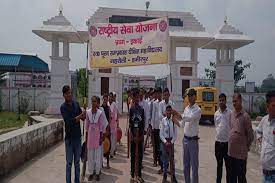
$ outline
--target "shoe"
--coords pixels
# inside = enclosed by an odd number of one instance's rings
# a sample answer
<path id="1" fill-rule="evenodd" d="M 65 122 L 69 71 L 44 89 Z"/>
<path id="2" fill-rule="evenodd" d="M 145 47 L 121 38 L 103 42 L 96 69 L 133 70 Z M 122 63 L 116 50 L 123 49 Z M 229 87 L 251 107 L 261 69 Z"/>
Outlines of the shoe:
<path id="1" fill-rule="evenodd" d="M 158 174 L 163 174 L 163 170 L 161 168 L 158 172 Z"/>
<path id="2" fill-rule="evenodd" d="M 162 183 L 167 183 L 167 174 L 162 176 L 164 177 L 163 178 Z"/>
<path id="3" fill-rule="evenodd" d="M 158 162 L 154 161 L 153 167 L 157 167 L 157 163 Z"/>
<path id="4" fill-rule="evenodd" d="M 106 168 L 109 169 L 110 169 L 110 165 L 108 164 Z"/>
<path id="5" fill-rule="evenodd" d="M 115 157 L 112 155 L 111 154 L 110 159 L 113 159 Z"/>
<path id="6" fill-rule="evenodd" d="M 142 177 L 138 177 L 137 180 L 139 183 L 144 183 L 144 181 Z"/>
<path id="7" fill-rule="evenodd" d="M 135 179 L 133 177 L 130 179 L 130 183 L 135 183 Z"/>
<path id="8" fill-rule="evenodd" d="M 171 178 L 171 183 L 178 183 L 178 182 L 175 175 L 174 174 Z"/>
<path id="9" fill-rule="evenodd" d="M 171 179 L 171 183 L 178 183 L 178 182 L 175 176 L 173 176 L 173 182 Z"/>
<path id="10" fill-rule="evenodd" d="M 96 181 L 100 181 L 100 175 L 98 173 L 96 176 Z"/>
<path id="11" fill-rule="evenodd" d="M 89 174 L 88 181 L 92 181 L 93 179 L 93 174 L 91 174 L 90 176 Z"/>

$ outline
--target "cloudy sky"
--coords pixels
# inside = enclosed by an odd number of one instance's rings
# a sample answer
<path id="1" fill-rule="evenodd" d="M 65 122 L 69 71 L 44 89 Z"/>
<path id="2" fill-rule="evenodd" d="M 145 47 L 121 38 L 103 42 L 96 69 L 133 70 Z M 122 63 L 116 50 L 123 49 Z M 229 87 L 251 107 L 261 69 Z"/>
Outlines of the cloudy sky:
<path id="1" fill-rule="evenodd" d="M 222 26 L 225 15 L 227 15 L 229 23 L 254 39 L 255 42 L 247 46 L 237 50 L 235 58 L 252 63 L 252 67 L 247 73 L 247 80 L 254 81 L 259 84 L 270 73 L 275 74 L 275 10 L 275 0 L 151 0 L 150 10 L 179 11 L 185 11 L 192 12 L 196 17 L 204 26 L 208 32 L 214 33 Z M 51 45 L 31 32 L 35 29 L 42 25 L 42 21 L 46 20 L 57 14 L 60 0 L 0 0 L 0 5 L 1 9 L 0 14 L 0 52 L 25 53 L 34 53 L 49 63 L 50 61 L 49 57 L 51 53 Z M 76 27 L 84 27 L 86 21 L 98 7 L 104 7 L 140 9 L 145 9 L 145 0 L 62 0 L 64 14 L 71 23 Z M 75 44 L 71 46 L 71 56 L 70 69 L 74 70 L 81 67 L 85 67 L 85 63 L 86 49 L 84 45 L 79 45 Z M 119 71 L 126 73 L 143 74 L 155 74 L 155 76 L 161 76 L 167 72 L 167 66 L 151 66 L 149 67 L 138 67 L 124 68 Z M 199 50 L 199 77 L 204 76 L 204 69 L 208 64 L 209 60 L 215 60 L 215 53 L 210 50 Z"/>

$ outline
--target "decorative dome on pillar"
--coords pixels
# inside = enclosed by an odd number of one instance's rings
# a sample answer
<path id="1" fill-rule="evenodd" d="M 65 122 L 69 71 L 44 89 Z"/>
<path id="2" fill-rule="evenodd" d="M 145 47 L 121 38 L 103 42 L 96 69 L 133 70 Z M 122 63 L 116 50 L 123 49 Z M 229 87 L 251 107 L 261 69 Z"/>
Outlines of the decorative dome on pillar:
<path id="1" fill-rule="evenodd" d="M 220 28 L 219 33 L 222 34 L 236 34 L 243 35 L 243 33 L 234 27 L 228 24 L 227 16 L 226 18 L 225 16 L 224 25 Z"/>
<path id="2" fill-rule="evenodd" d="M 230 47 L 234 49 L 237 49 L 244 46 L 254 42 L 254 40 L 233 26 L 228 23 L 227 17 L 226 16 L 224 23 L 218 31 L 214 36 L 215 39 L 209 43 L 204 46 L 203 48 L 208 49 L 215 49 L 221 46 L 221 45 L 225 45 Z"/>
<path id="3" fill-rule="evenodd" d="M 51 18 L 46 21 L 43 21 L 43 25 L 60 25 L 67 26 L 71 25 L 71 24 L 63 14 L 63 8 L 61 3 L 59 9 L 59 13 L 58 15 Z"/>
<path id="4" fill-rule="evenodd" d="M 83 39 L 81 37 L 76 29 L 68 20 L 63 14 L 63 10 L 62 3 L 59 8 L 59 10 L 58 15 L 51 18 L 45 21 L 43 21 L 43 25 L 39 28 L 31 31 L 35 34 L 49 42 L 56 38 L 57 37 L 59 37 L 59 41 L 65 40 L 71 43 L 84 43 Z"/>

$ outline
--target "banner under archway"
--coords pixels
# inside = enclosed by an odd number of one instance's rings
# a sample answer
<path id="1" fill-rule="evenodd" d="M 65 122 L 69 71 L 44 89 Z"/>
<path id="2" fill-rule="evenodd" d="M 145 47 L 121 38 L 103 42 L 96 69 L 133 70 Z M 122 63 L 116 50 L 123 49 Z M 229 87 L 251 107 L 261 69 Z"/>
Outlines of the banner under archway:
<path id="1" fill-rule="evenodd" d="M 91 44 L 89 52 L 90 54 L 89 69 L 96 68 L 100 68 L 121 67 L 145 65 L 158 64 L 164 64 L 168 63 L 168 52 L 169 34 L 169 30 L 167 18 L 160 18 L 152 20 L 136 23 L 121 24 L 107 23 L 100 23 L 94 24 L 89 27 L 89 31 Z"/>

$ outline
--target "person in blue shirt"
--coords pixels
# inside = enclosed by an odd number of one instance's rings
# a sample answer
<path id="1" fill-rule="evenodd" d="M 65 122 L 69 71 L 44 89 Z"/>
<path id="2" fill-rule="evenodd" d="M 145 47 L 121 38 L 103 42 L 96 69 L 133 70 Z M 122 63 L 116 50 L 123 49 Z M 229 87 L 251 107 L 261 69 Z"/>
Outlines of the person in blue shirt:
<path id="1" fill-rule="evenodd" d="M 75 175 L 74 183 L 79 183 L 80 181 L 80 166 L 81 144 L 81 133 L 80 120 L 84 120 L 86 117 L 86 110 L 82 111 L 78 103 L 72 99 L 72 92 L 70 86 L 66 85 L 64 85 L 62 91 L 65 102 L 61 105 L 60 110 L 62 116 L 65 124 L 65 140 L 66 162 L 66 183 L 71 183 L 71 172 L 72 162 L 74 159 Z"/>

